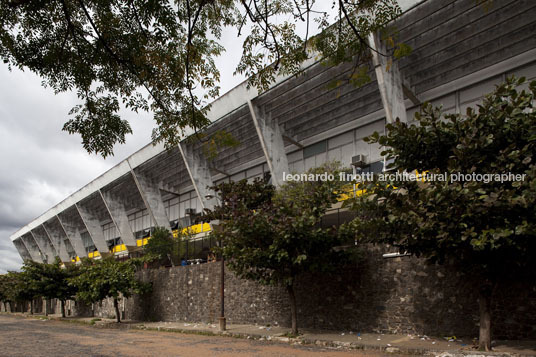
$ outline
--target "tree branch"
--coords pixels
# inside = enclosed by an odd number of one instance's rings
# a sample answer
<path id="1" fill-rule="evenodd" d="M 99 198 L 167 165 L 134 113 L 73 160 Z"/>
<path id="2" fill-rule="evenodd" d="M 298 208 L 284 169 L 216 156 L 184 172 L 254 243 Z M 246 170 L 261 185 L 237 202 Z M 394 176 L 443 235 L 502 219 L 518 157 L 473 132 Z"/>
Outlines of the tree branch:
<path id="1" fill-rule="evenodd" d="M 84 4 L 82 0 L 79 0 L 79 3 L 83 11 L 91 26 L 95 32 L 97 36 L 98 41 L 102 44 L 104 48 L 110 55 L 113 58 L 119 63 L 117 64 L 123 65 L 130 73 L 136 77 L 141 84 L 148 92 L 155 101 L 159 107 L 163 110 L 169 115 L 178 115 L 178 113 L 171 110 L 162 102 L 154 92 L 150 89 L 145 80 L 142 79 L 135 69 L 130 66 L 129 62 L 119 57 L 108 44 L 105 40 L 101 34 Z"/>
<path id="2" fill-rule="evenodd" d="M 367 39 L 363 38 L 355 26 L 355 25 L 352 21 L 349 16 L 346 8 L 344 4 L 343 0 L 339 0 L 339 7 L 352 30 L 360 43 L 369 48 L 370 50 L 375 52 L 387 58 L 388 54 L 384 54 L 379 51 L 375 48 L 371 46 L 367 40 Z"/>

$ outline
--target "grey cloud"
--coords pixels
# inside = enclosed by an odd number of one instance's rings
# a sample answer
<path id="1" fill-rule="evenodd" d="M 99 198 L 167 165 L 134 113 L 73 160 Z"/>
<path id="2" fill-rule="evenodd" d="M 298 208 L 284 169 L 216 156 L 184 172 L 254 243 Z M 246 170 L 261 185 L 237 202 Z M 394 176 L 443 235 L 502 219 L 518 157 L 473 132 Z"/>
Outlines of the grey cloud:
<path id="1" fill-rule="evenodd" d="M 68 112 L 77 102 L 76 94 L 70 93 L 55 95 L 50 88 L 44 89 L 39 78 L 28 71 L 24 72 L 15 69 L 10 73 L 5 65 L 0 64 L 0 162 L 2 173 L 0 177 L 0 274 L 10 270 L 19 269 L 22 262 L 17 251 L 10 240 L 10 235 L 122 160 L 150 142 L 151 131 L 154 125 L 151 113 L 143 113 L 137 114 L 124 110 L 120 114 L 129 121 L 134 133 L 128 136 L 126 145 L 115 146 L 115 156 L 104 160 L 99 156 L 87 154 L 82 148 L 80 136 L 70 135 L 60 129 L 68 118 Z M 217 65 L 222 71 L 221 94 L 225 93 L 244 79 L 240 77 L 233 77 L 232 73 L 241 55 L 240 43 L 231 32 L 226 31 L 223 40 L 227 48 L 226 55 L 217 59 Z"/>
<path id="2" fill-rule="evenodd" d="M 4 274 L 8 271 L 15 270 L 13 271 L 19 270 L 22 264 L 22 260 L 19 255 L 16 249 L 8 238 L 3 238 L 9 235 L 9 232 L 2 229 L 0 229 L 0 274 Z"/>
<path id="3" fill-rule="evenodd" d="M 5 66 L 0 66 L 0 163 L 2 170 L 0 177 L 0 273 L 20 267 L 21 261 L 19 255 L 9 238 L 14 232 L 40 215 L 141 147 L 149 142 L 152 123 L 149 115 L 129 118 L 135 134 L 129 136 L 127 144 L 117 150 L 116 156 L 104 161 L 100 156 L 86 154 L 81 146 L 79 136 L 70 136 L 60 130 L 67 117 L 67 112 L 76 102 L 76 97 L 72 94 L 54 95 L 51 90 L 42 89 L 39 78 L 32 74 L 15 70 L 10 73 Z M 128 112 L 124 115 L 133 115 Z"/>

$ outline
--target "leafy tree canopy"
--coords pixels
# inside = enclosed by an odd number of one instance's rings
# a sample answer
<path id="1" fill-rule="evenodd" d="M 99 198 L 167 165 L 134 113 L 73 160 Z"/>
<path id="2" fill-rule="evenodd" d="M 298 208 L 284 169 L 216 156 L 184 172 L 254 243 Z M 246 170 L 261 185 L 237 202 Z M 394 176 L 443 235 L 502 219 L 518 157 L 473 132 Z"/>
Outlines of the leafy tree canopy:
<path id="1" fill-rule="evenodd" d="M 27 294 L 33 293 L 38 296 L 48 299 L 59 299 L 61 302 L 61 308 L 62 316 L 65 317 L 65 301 L 75 297 L 77 290 L 74 285 L 69 284 L 70 279 L 76 276 L 79 271 L 78 266 L 74 265 L 70 265 L 64 266 L 58 257 L 55 262 L 50 264 L 31 261 L 25 261 L 22 269 L 26 282 Z"/>
<path id="2" fill-rule="evenodd" d="M 14 301 L 13 292 L 12 293 L 13 280 L 12 275 L 8 274 L 3 274 L 1 275 L 0 276 L 0 301 L 5 302 L 7 302 Z"/>
<path id="3" fill-rule="evenodd" d="M 68 284 L 69 279 L 77 275 L 78 267 L 74 265 L 63 267 L 59 258 L 56 258 L 55 262 L 51 264 L 41 263 L 30 261 L 26 261 L 23 266 L 22 271 L 27 274 L 32 283 L 32 286 L 40 293 L 38 294 L 46 299 L 52 299 L 56 298 L 63 301 L 73 298 L 76 294 L 76 288 L 73 286 Z"/>
<path id="4" fill-rule="evenodd" d="M 187 242 L 190 239 L 195 235 L 190 228 L 184 230 L 180 225 L 177 229 L 177 235 L 175 238 L 170 231 L 164 227 L 156 227 L 147 243 L 144 247 L 145 254 L 144 258 L 146 261 L 159 260 L 160 265 L 161 264 L 171 263 L 173 265 L 178 264 L 181 257 L 185 254 Z"/>
<path id="5" fill-rule="evenodd" d="M 12 276 L 11 277 L 13 284 L 11 292 L 11 296 L 13 300 L 18 302 L 29 301 L 43 296 L 39 288 L 39 282 L 33 274 L 22 270 L 24 271 L 18 272 L 10 272 L 7 274 Z"/>
<path id="6" fill-rule="evenodd" d="M 135 293 L 142 294 L 151 290 L 151 285 L 137 280 L 135 274 L 138 266 L 145 261 L 142 259 L 130 259 L 126 261 L 119 261 L 111 257 L 99 260 L 84 259 L 79 269 L 79 274 L 70 279 L 69 283 L 77 288 L 77 298 L 88 304 L 93 303 L 109 298 L 113 299 L 117 323 L 121 321 L 118 302 L 122 297 L 128 298 Z"/>
<path id="7" fill-rule="evenodd" d="M 337 261 L 342 261 L 343 252 L 333 249 L 342 244 L 335 229 L 321 227 L 322 216 L 331 205 L 337 202 L 343 183 L 337 180 L 329 181 L 288 182 L 276 191 L 273 186 L 257 179 L 250 184 L 246 180 L 221 184 L 215 187 L 221 199 L 220 205 L 207 215 L 207 219 L 215 219 L 220 221 L 214 232 L 215 236 L 223 242 L 222 254 L 228 265 L 239 277 L 255 281 L 267 285 L 280 285 L 287 289 L 291 303 L 293 333 L 297 333 L 296 311 L 294 291 L 294 284 L 296 277 L 305 272 L 313 272 L 326 271 L 334 267 Z M 338 178 L 338 165 L 328 164 L 310 171 L 313 175 L 317 173 L 332 172 Z"/>
<path id="8" fill-rule="evenodd" d="M 167 258 L 168 254 L 172 254 L 174 244 L 176 242 L 169 230 L 163 227 L 156 227 L 147 243 L 144 247 L 144 250 L 146 254 L 155 256 L 158 259 L 162 259 Z"/>
<path id="9" fill-rule="evenodd" d="M 64 131 L 81 134 L 83 147 L 90 153 L 98 153 L 105 157 L 113 153 L 113 144 L 125 142 L 125 135 L 131 132 L 130 124 L 118 114 L 121 105 L 134 111 L 153 111 L 157 127 L 152 134 L 154 142 L 163 142 L 169 147 L 177 144 L 186 128 L 201 129 L 209 123 L 206 117 L 209 101 L 218 95 L 220 73 L 213 60 L 225 51 L 221 43 L 222 31 L 232 27 L 238 34 L 245 33 L 242 57 L 235 71 L 250 77 L 250 84 L 264 90 L 280 74 L 298 74 L 301 62 L 314 50 L 331 66 L 346 61 L 356 61 L 354 74 L 359 73 L 369 54 L 366 35 L 381 28 L 401 12 L 395 0 L 333 1 L 333 11 L 339 17 L 331 20 L 328 13 L 319 11 L 315 0 L 188 0 L 174 1 L 60 0 L 45 1 L 33 0 L 8 0 L 0 2 L 0 58 L 10 66 L 31 70 L 43 78 L 43 85 L 51 87 L 55 92 L 75 91 L 80 101 L 70 112 L 71 118 L 64 124 Z M 307 23 L 305 36 L 300 37 L 295 30 L 297 20 Z M 310 39 L 310 22 L 316 22 L 322 33 Z M 404 46 L 394 49 L 396 54 L 404 52 Z M 332 20 L 338 20 L 337 25 L 329 26 Z"/>
<path id="10" fill-rule="evenodd" d="M 465 115 L 442 115 L 440 109 L 427 105 L 416 116 L 416 125 L 398 122 L 387 126 L 386 136 L 373 135 L 369 140 L 385 146 L 388 159 L 393 159 L 392 169 L 396 171 L 416 171 L 431 174 L 448 173 L 449 178 L 458 174 L 489 174 L 480 180 L 418 181 L 371 182 L 366 188 L 370 194 L 354 199 L 355 209 L 364 213 L 355 223 L 362 238 L 389 242 L 418 256 L 422 256 L 432 261 L 444 262 L 453 258 L 485 273 L 501 273 L 508 267 L 521 266 L 530 261 L 536 227 L 534 222 L 536 191 L 536 115 L 533 110 L 536 82 L 532 82 L 528 90 L 519 91 L 517 87 L 525 80 L 510 79 L 483 100 L 477 111 L 470 107 Z M 509 173 L 526 176 L 520 181 L 500 181 L 500 175 Z"/>
<path id="11" fill-rule="evenodd" d="M 141 293 L 145 292 L 149 289 L 148 285 L 136 279 L 135 274 L 136 268 L 142 261 L 138 259 L 130 259 L 123 262 L 115 260 L 112 256 L 106 259 L 86 261 L 81 265 L 79 274 L 71 279 L 69 282 L 78 288 L 77 297 L 87 303 L 92 303 L 97 302 L 109 297 L 114 299 L 118 299 L 122 296 L 126 298 L 130 297 L 134 293 Z"/>
<path id="12" fill-rule="evenodd" d="M 412 124 L 398 122 L 387 126 L 387 135 L 374 134 L 368 141 L 386 146 L 385 155 L 394 162 L 391 166 L 393 172 L 410 172 L 416 170 L 430 174 L 447 174 L 448 181 L 428 179 L 423 182 L 403 180 L 370 182 L 362 185 L 368 193 L 349 202 L 359 217 L 347 227 L 363 240 L 390 244 L 432 262 L 451 263 L 475 278 L 480 291 L 481 313 L 489 313 L 489 303 L 494 285 L 502 278 L 508 278 L 535 271 L 527 266 L 535 261 L 532 255 L 536 246 L 536 113 L 534 109 L 536 82 L 529 83 L 528 89 L 520 90 L 525 80 L 510 78 L 487 96 L 477 110 L 469 108 L 466 114 L 443 115 L 440 109 L 427 105 L 415 117 L 416 122 Z M 481 319 L 481 342 L 489 347 L 489 331 L 482 336 L 482 327 L 490 325 Z M 502 174 L 524 175 L 524 180 L 501 180 Z M 451 180 L 459 173 L 467 175 L 488 174 L 477 178 Z"/>
<path id="13" fill-rule="evenodd" d="M 338 236 L 332 228 L 321 228 L 321 219 L 328 208 L 336 202 L 342 186 L 340 181 L 289 182 L 276 191 L 273 186 L 258 179 L 249 184 L 246 180 L 220 184 L 214 188 L 221 195 L 221 205 L 215 208 L 208 217 L 220 220 L 219 225 L 215 231 L 215 235 L 223 240 L 223 255 L 227 259 L 229 267 L 241 277 L 254 280 L 267 285 L 292 285 L 295 277 L 303 272 L 323 270 L 333 263 L 336 253 L 332 249 L 339 244 Z M 322 173 L 326 170 L 337 172 L 334 167 L 324 166 L 310 171 L 316 173 Z"/>
<path id="14" fill-rule="evenodd" d="M 25 298 L 27 297 L 20 293 L 22 285 L 18 281 L 20 273 L 18 272 L 9 272 L 6 274 L 0 275 L 0 301 L 4 302 L 4 306 L 7 312 L 7 307 L 6 303 L 10 303 L 11 308 L 13 309 L 11 303 L 27 299 Z"/>

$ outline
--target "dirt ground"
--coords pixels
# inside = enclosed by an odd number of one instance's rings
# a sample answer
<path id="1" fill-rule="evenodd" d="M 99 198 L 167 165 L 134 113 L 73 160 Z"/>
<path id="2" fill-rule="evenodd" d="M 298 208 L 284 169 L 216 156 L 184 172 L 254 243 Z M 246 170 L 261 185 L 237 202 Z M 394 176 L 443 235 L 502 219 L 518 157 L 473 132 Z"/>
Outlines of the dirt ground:
<path id="1" fill-rule="evenodd" d="M 323 357 L 332 356 L 336 357 L 349 356 L 385 356 L 378 352 L 345 351 L 322 348 L 314 346 L 293 346 L 265 341 L 257 341 L 225 337 L 182 334 L 178 333 L 117 329 L 105 329 L 71 323 L 57 321 L 30 319 L 6 315 L 0 315 L 0 356 L 149 356 L 273 356 L 314 356 Z"/>

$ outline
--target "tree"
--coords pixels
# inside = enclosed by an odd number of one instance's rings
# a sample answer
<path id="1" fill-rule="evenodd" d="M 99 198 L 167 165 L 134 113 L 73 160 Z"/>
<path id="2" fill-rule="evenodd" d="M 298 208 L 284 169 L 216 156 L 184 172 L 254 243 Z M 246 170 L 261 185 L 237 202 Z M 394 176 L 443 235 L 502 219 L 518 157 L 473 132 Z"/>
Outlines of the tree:
<path id="1" fill-rule="evenodd" d="M 156 227 L 147 243 L 143 248 L 146 254 L 155 256 L 158 260 L 168 259 L 173 265 L 172 255 L 176 241 L 174 239 L 170 231 L 163 227 Z"/>
<path id="2" fill-rule="evenodd" d="M 23 267 L 23 271 L 29 275 L 34 286 L 41 296 L 48 300 L 51 299 L 56 299 L 60 300 L 62 317 L 65 317 L 65 304 L 66 300 L 73 299 L 77 292 L 75 285 L 69 284 L 69 281 L 78 274 L 78 267 L 75 265 L 71 265 L 63 266 L 59 258 L 56 258 L 55 262 L 50 264 L 27 261 Z"/>
<path id="3" fill-rule="evenodd" d="M 70 284 L 74 285 L 77 289 L 77 298 L 87 303 L 94 303 L 107 298 L 112 298 L 116 315 L 117 322 L 120 323 L 120 315 L 118 303 L 121 298 L 129 298 L 133 293 L 141 294 L 150 291 L 150 284 L 145 283 L 136 279 L 135 275 L 137 266 L 144 261 L 140 259 L 130 259 L 123 262 L 116 260 L 112 257 L 104 259 L 90 261 L 86 259 L 80 267 L 80 271 L 78 275 L 70 279 Z"/>
<path id="4" fill-rule="evenodd" d="M 4 309 L 7 313 L 7 304 L 11 302 L 10 297 L 10 290 L 12 282 L 8 274 L 3 274 L 1 275 L 0 276 L 0 300 L 3 304 L 4 305 Z"/>
<path id="5" fill-rule="evenodd" d="M 158 127 L 153 131 L 153 141 L 166 143 L 168 147 L 176 145 L 187 127 L 198 130 L 208 125 L 207 113 L 209 100 L 218 96 L 220 73 L 213 60 L 225 50 L 220 43 L 222 31 L 232 27 L 238 36 L 250 29 L 243 41 L 243 55 L 235 71 L 249 77 L 250 84 L 265 90 L 278 74 L 296 74 L 300 72 L 300 64 L 316 50 L 329 66 L 354 60 L 354 70 L 347 80 L 354 81 L 368 63 L 369 55 L 367 35 L 384 27 L 401 12 L 395 0 L 371 0 L 355 2 L 339 0 L 333 2 L 337 25 L 330 25 L 331 18 L 327 12 L 319 11 L 314 0 L 196 0 L 170 1 L 66 0 L 43 1 L 33 0 L 8 0 L 0 2 L 0 58 L 11 67 L 31 70 L 43 78 L 43 85 L 50 87 L 57 93 L 75 90 L 80 101 L 70 112 L 71 117 L 64 125 L 64 131 L 81 134 L 83 147 L 90 153 L 98 153 L 105 157 L 113 153 L 113 144 L 125 142 L 125 135 L 131 132 L 130 124 L 118 114 L 121 105 L 134 111 L 152 111 Z M 310 22 L 317 22 L 322 34 L 310 39 Z M 296 32 L 296 20 L 306 23 L 305 33 L 301 38 Z M 407 52 L 407 46 L 397 45 L 392 50 L 397 56 Z M 388 30 L 385 36 L 395 38 L 393 31 Z"/>
<path id="6" fill-rule="evenodd" d="M 30 301 L 30 312 L 32 315 L 34 311 L 33 300 L 41 296 L 38 288 L 37 283 L 33 276 L 24 271 L 19 272 L 8 272 L 7 277 L 7 293 L 8 301 L 22 303 Z M 28 262 L 26 260 L 25 264 Z"/>
<path id="7" fill-rule="evenodd" d="M 288 292 L 291 310 L 292 334 L 298 334 L 296 301 L 294 289 L 296 278 L 303 273 L 325 271 L 333 267 L 337 261 L 342 261 L 343 252 L 333 249 L 342 244 L 335 229 L 321 227 L 322 216 L 333 203 L 337 202 L 343 183 L 336 179 L 332 181 L 289 182 L 276 191 L 273 186 L 258 179 L 251 183 L 244 180 L 238 182 L 222 183 L 214 188 L 220 197 L 220 205 L 207 214 L 206 218 L 221 221 L 213 233 L 223 244 L 222 253 L 230 269 L 240 277 L 266 285 L 282 285 Z M 310 171 L 311 175 L 329 172 L 338 178 L 336 165 L 330 164 Z"/>
<path id="8" fill-rule="evenodd" d="M 162 260 L 168 260 L 173 266 L 183 256 L 187 241 L 193 234 L 189 228 L 185 230 L 179 226 L 177 230 L 177 237 L 173 237 L 172 233 L 167 229 L 163 227 L 156 227 L 147 243 L 144 247 L 144 250 L 147 255 L 146 258 L 150 260 L 154 257 L 162 262 Z"/>
<path id="9" fill-rule="evenodd" d="M 4 285 L 6 282 L 6 275 L 2 274 L 1 276 L 0 274 L 0 300 L 3 304 L 4 305 L 4 309 L 7 313 L 7 307 L 6 302 L 7 304 L 7 298 L 5 290 Z"/>
<path id="10" fill-rule="evenodd" d="M 47 294 L 49 293 L 45 275 L 46 263 L 42 263 L 26 260 L 23 265 L 21 274 L 19 276 L 21 287 L 20 293 L 27 294 L 31 303 L 31 314 L 34 314 L 34 304 L 33 300 L 40 297 L 48 299 Z M 48 314 L 48 312 L 45 307 L 45 314 Z"/>
<path id="11" fill-rule="evenodd" d="M 2 295 L 2 300 L 4 303 L 4 307 L 7 312 L 7 308 L 6 303 L 8 303 L 10 307 L 10 311 L 14 312 L 13 302 L 16 302 L 18 297 L 17 292 L 17 277 L 19 273 L 15 272 L 7 272 L 9 273 L 0 276 L 0 295 Z"/>
<path id="12" fill-rule="evenodd" d="M 487 96 L 477 110 L 468 108 L 466 115 L 455 114 L 443 115 L 440 110 L 427 105 L 415 116 L 416 124 L 396 123 L 387 126 L 387 134 L 381 137 L 376 133 L 368 140 L 386 147 L 385 154 L 394 161 L 391 167 L 394 172 L 424 172 L 428 175 L 423 182 L 399 179 L 370 182 L 362 185 L 368 194 L 355 198 L 350 204 L 359 217 L 347 228 L 357 233 L 361 239 L 379 243 L 388 243 L 427 261 L 452 264 L 474 279 L 479 291 L 480 323 L 480 349 L 491 349 L 491 306 L 494 288 L 502 281 L 516 279 L 534 271 L 532 254 L 536 246 L 536 113 L 534 109 L 536 82 L 530 83 L 528 90 L 518 90 L 525 80 L 510 78 Z M 448 180 L 444 181 L 433 175 L 446 173 Z M 519 175 L 513 181 L 509 173 Z M 469 176 L 460 179 L 459 173 Z"/>
<path id="13" fill-rule="evenodd" d="M 75 298 L 77 293 L 77 286 L 68 283 L 79 274 L 79 266 L 72 264 L 62 267 L 58 258 L 54 264 L 50 264 L 49 273 L 50 284 L 53 289 L 53 294 L 50 295 L 50 298 L 55 298 L 60 300 L 62 317 L 66 317 L 65 308 L 65 304 L 67 300 L 71 300 Z"/>

